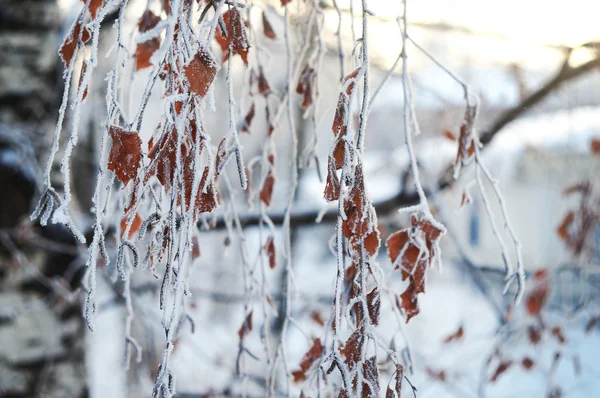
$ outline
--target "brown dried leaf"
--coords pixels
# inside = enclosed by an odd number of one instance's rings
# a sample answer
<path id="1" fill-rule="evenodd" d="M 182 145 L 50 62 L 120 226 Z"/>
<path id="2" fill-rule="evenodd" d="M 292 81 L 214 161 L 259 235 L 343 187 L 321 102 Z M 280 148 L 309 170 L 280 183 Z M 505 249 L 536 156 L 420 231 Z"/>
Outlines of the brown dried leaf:
<path id="1" fill-rule="evenodd" d="M 443 130 L 442 134 L 447 138 L 452 141 L 456 141 L 457 138 L 456 137 L 450 130 Z"/>
<path id="2" fill-rule="evenodd" d="M 364 238 L 364 247 L 367 253 L 371 256 L 373 256 L 377 254 L 380 244 L 380 238 L 379 231 L 375 230 L 370 233 Z"/>
<path id="3" fill-rule="evenodd" d="M 477 112 L 477 108 L 470 104 L 466 109 L 464 119 L 460 129 L 460 133 L 458 141 L 458 149 L 454 167 L 455 171 L 455 176 L 458 176 L 461 166 L 468 164 L 474 155 L 476 147 L 479 143 L 475 133 L 474 125 Z"/>
<path id="4" fill-rule="evenodd" d="M 370 320 L 372 325 L 378 325 L 379 321 L 381 302 L 380 295 L 376 286 L 367 296 L 366 300 L 369 313 Z"/>
<path id="5" fill-rule="evenodd" d="M 324 326 L 325 324 L 325 322 L 318 311 L 317 312 L 316 310 L 311 313 L 311 319 L 320 326 Z"/>
<path id="6" fill-rule="evenodd" d="M 78 48 L 78 43 L 81 35 L 81 42 L 86 43 L 90 38 L 90 31 L 86 28 L 82 28 L 81 21 L 83 17 L 79 16 L 77 21 L 70 32 L 65 38 L 60 48 L 59 53 L 63 61 L 66 69 L 70 66 L 70 65 L 74 55 Z"/>
<path id="7" fill-rule="evenodd" d="M 453 341 L 457 341 L 462 339 L 464 333 L 463 326 L 461 325 L 458 330 L 454 333 L 446 337 L 443 341 L 444 344 L 447 344 Z"/>
<path id="8" fill-rule="evenodd" d="M 340 182 L 337 176 L 335 166 L 335 162 L 333 158 L 329 156 L 328 167 L 328 171 L 327 178 L 324 195 L 325 200 L 329 202 L 339 199 L 340 191 Z"/>
<path id="9" fill-rule="evenodd" d="M 339 138 L 345 135 L 347 130 L 347 121 L 346 121 L 349 110 L 350 103 L 349 105 L 351 95 L 355 86 L 357 76 L 361 68 L 357 68 L 356 70 L 344 78 L 343 82 L 346 89 L 341 92 L 339 96 L 334 117 L 332 128 L 335 137 Z"/>
<path id="10" fill-rule="evenodd" d="M 335 143 L 334 151 L 333 153 L 333 157 L 335 161 L 335 166 L 336 170 L 338 170 L 342 169 L 345 161 L 345 140 L 341 139 L 338 139 Z"/>
<path id="11" fill-rule="evenodd" d="M 198 236 L 194 235 L 192 238 L 192 260 L 194 260 L 200 257 L 201 255 Z"/>
<path id="12" fill-rule="evenodd" d="M 560 238 L 564 241 L 569 241 L 569 228 L 570 226 L 573 222 L 575 218 L 575 215 L 573 211 L 569 211 L 565 216 L 563 220 L 557 229 L 557 233 Z"/>
<path id="13" fill-rule="evenodd" d="M 224 164 L 221 163 L 225 161 L 225 157 L 227 153 L 226 146 L 226 138 L 224 137 L 220 142 L 217 151 L 215 163 L 216 168 L 217 172 L 222 169 L 223 165 Z"/>
<path id="14" fill-rule="evenodd" d="M 534 361 L 530 358 L 528 357 L 524 357 L 521 363 L 521 364 L 526 370 L 530 370 L 534 365 Z"/>
<path id="15" fill-rule="evenodd" d="M 345 357 L 350 370 L 353 370 L 356 365 L 361 359 L 362 347 L 364 343 L 365 338 L 364 334 L 364 330 L 361 326 L 353 332 L 346 342 L 344 346 L 341 350 L 341 352 Z"/>
<path id="16" fill-rule="evenodd" d="M 219 68 L 215 61 L 214 57 L 208 48 L 201 45 L 198 52 L 183 69 L 191 91 L 201 97 L 205 96 L 214 80 L 214 79 Z"/>
<path id="17" fill-rule="evenodd" d="M 544 282 L 539 284 L 529 295 L 526 300 L 526 307 L 527 311 L 530 315 L 535 316 L 539 315 L 547 300 L 549 291 L 549 284 Z"/>
<path id="18" fill-rule="evenodd" d="M 307 63 L 304 67 L 302 71 L 297 84 L 296 91 L 298 94 L 303 95 L 303 99 L 301 105 L 305 109 L 311 106 L 313 102 L 313 88 L 315 85 L 317 75 L 315 70 Z"/>
<path id="19" fill-rule="evenodd" d="M 600 153 L 600 139 L 592 139 L 590 143 L 590 149 L 592 153 L 592 154 L 599 155 Z"/>
<path id="20" fill-rule="evenodd" d="M 262 19 L 264 35 L 269 38 L 274 40 L 275 38 L 276 40 L 276 35 L 271 24 L 266 16 L 266 14 L 263 10 L 262 15 Z"/>
<path id="21" fill-rule="evenodd" d="M 258 83 L 258 92 L 265 97 L 266 97 L 273 92 L 272 91 L 268 82 L 265 76 L 262 66 L 259 66 Z"/>
<path id="22" fill-rule="evenodd" d="M 260 198 L 263 203 L 268 207 L 271 203 L 272 196 L 275 179 L 272 169 L 270 169 L 264 182 L 260 194 Z"/>
<path id="23" fill-rule="evenodd" d="M 253 119 L 255 115 L 255 105 L 253 102 L 249 110 L 244 119 L 244 124 L 241 129 L 242 132 L 249 132 L 249 127 L 251 126 Z"/>
<path id="24" fill-rule="evenodd" d="M 95 20 L 97 15 L 98 9 L 102 6 L 103 2 L 103 0 L 90 0 L 89 9 L 90 14 L 92 18 L 92 20 Z M 81 2 L 85 4 L 87 0 L 81 0 Z"/>
<path id="25" fill-rule="evenodd" d="M 292 372 L 294 382 L 297 383 L 305 380 L 307 375 L 306 374 L 317 360 L 320 358 L 323 353 L 323 346 L 319 338 L 314 338 L 312 344 L 310 348 L 305 354 L 300 364 L 300 369 Z"/>
<path id="26" fill-rule="evenodd" d="M 127 238 L 130 239 L 134 236 L 136 232 L 138 232 L 142 224 L 142 219 L 138 213 L 136 213 L 132 222 L 131 225 Z M 120 223 L 121 237 L 122 239 L 127 226 L 128 221 L 128 217 L 127 216 L 123 216 Z"/>
<path id="27" fill-rule="evenodd" d="M 112 144 L 109 155 L 108 162 L 108 169 L 114 172 L 119 180 L 126 185 L 129 181 L 137 176 L 142 157 L 141 150 L 141 140 L 137 132 L 131 131 L 127 131 L 117 126 L 111 126 L 109 130 L 112 140 Z"/>
<path id="28" fill-rule="evenodd" d="M 560 344 L 564 344 L 566 342 L 566 338 L 565 338 L 561 328 L 558 326 L 554 326 L 551 330 L 552 335 L 555 337 L 556 337 Z"/>
<path id="29" fill-rule="evenodd" d="M 430 368 L 426 368 L 426 371 L 429 377 L 441 382 L 445 382 L 446 380 L 446 374 L 445 370 L 436 371 Z"/>
<path id="30" fill-rule="evenodd" d="M 247 57 L 250 46 L 247 36 L 243 20 L 239 12 L 236 8 L 232 8 L 223 14 L 223 20 L 227 29 L 227 37 L 223 36 L 220 26 L 217 30 L 215 37 L 223 52 L 223 62 L 227 61 L 229 57 L 229 49 L 233 55 L 239 54 L 246 66 L 248 66 L 248 62 Z"/>
<path id="31" fill-rule="evenodd" d="M 83 80 L 85 75 L 87 71 L 87 65 L 88 63 L 85 59 L 82 63 L 82 65 L 78 86 L 78 93 L 81 89 L 81 85 L 83 84 Z M 86 85 L 82 96 L 82 100 L 85 100 L 87 96 L 88 92 L 88 86 Z"/>
<path id="32" fill-rule="evenodd" d="M 541 330 L 533 326 L 529 326 L 528 329 L 528 337 L 530 341 L 533 345 L 536 345 L 541 339 Z"/>
<path id="33" fill-rule="evenodd" d="M 240 328 L 238 332 L 238 335 L 240 339 L 240 342 L 252 329 L 253 325 L 252 324 L 252 319 L 253 311 L 250 311 L 246 317 Z"/>
<path id="34" fill-rule="evenodd" d="M 150 60 L 152 56 L 160 47 L 160 40 L 157 38 L 153 38 L 146 41 L 137 44 L 136 49 L 136 71 L 149 67 L 154 66 Z"/>
<path id="35" fill-rule="evenodd" d="M 274 240 L 273 236 L 269 236 L 264 246 L 263 247 L 263 251 L 264 249 L 266 253 L 269 261 L 269 268 L 274 269 L 276 265 L 276 256 Z"/>
<path id="36" fill-rule="evenodd" d="M 374 397 L 378 397 L 380 388 L 379 383 L 379 377 L 377 364 L 375 355 L 365 361 L 363 364 L 363 377 L 368 383 L 363 382 L 362 389 L 362 397 L 365 398 Z"/>
<path id="37" fill-rule="evenodd" d="M 505 360 L 501 361 L 493 374 L 490 379 L 490 382 L 495 382 L 498 378 L 499 377 L 511 367 L 512 363 L 512 361 L 508 360 Z"/>

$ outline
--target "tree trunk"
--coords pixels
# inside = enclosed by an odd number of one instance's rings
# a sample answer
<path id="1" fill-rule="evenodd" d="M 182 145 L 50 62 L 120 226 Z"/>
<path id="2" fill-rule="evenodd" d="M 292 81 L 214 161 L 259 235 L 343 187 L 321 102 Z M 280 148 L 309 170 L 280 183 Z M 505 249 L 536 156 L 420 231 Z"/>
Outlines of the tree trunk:
<path id="1" fill-rule="evenodd" d="M 53 128 L 55 124 L 62 87 L 57 52 L 59 41 L 60 13 L 55 0 L 1 0 L 0 5 L 0 125 L 0 239 L 0 397 L 82 397 L 87 395 L 83 348 L 84 329 L 78 296 L 71 292 L 78 280 L 78 258 L 75 243 L 68 233 L 59 227 L 53 226 L 42 229 L 26 224 L 32 201 L 37 199 L 39 176 L 38 161 L 45 162 Z"/>

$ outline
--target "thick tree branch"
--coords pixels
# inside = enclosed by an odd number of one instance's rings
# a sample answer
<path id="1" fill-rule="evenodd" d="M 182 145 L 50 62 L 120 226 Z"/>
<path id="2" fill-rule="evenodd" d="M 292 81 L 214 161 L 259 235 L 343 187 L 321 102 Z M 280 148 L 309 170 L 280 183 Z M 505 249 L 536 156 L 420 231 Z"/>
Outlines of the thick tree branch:
<path id="1" fill-rule="evenodd" d="M 532 107 L 540 102 L 564 83 L 580 76 L 600 66 L 600 56 L 594 59 L 574 68 L 570 67 L 568 64 L 570 57 L 570 51 L 562 67 L 557 74 L 548 81 L 538 90 L 532 93 L 516 106 L 503 113 L 492 126 L 489 130 L 480 135 L 480 142 L 485 145 L 488 144 L 499 131 L 512 121 L 516 119 L 526 112 Z"/>

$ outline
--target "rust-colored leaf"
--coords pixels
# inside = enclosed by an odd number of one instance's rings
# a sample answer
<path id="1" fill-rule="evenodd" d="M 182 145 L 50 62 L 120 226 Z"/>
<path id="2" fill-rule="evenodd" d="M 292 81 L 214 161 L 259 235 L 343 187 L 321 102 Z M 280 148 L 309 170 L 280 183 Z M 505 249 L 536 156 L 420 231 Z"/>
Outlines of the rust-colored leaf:
<path id="1" fill-rule="evenodd" d="M 320 326 L 324 326 L 325 324 L 325 322 L 318 311 L 314 310 L 316 311 L 312 311 L 311 315 L 311 319 Z"/>
<path id="2" fill-rule="evenodd" d="M 192 238 L 192 260 L 194 260 L 200 257 L 201 255 L 199 241 L 198 237 L 195 234 Z"/>
<path id="3" fill-rule="evenodd" d="M 446 374 L 445 370 L 443 370 L 437 371 L 430 368 L 426 368 L 426 371 L 429 377 L 441 382 L 445 382 L 446 380 Z"/>
<path id="4" fill-rule="evenodd" d="M 87 71 L 87 67 L 88 63 L 85 59 L 82 63 L 82 65 L 78 86 L 78 92 L 82 91 L 81 90 L 81 87 L 83 83 L 84 78 Z M 82 100 L 85 100 L 87 96 L 88 92 L 88 85 L 86 85 L 82 96 Z"/>
<path id="5" fill-rule="evenodd" d="M 253 324 L 252 323 L 252 319 L 253 311 L 250 311 L 246 317 L 240 328 L 238 332 L 238 335 L 241 341 L 250 331 L 252 331 Z"/>
<path id="6" fill-rule="evenodd" d="M 216 167 L 217 173 L 222 169 L 225 158 L 227 152 L 226 147 L 226 137 L 224 137 L 220 142 L 217 151 L 215 163 Z"/>
<path id="7" fill-rule="evenodd" d="M 462 196 L 460 205 L 460 209 L 461 208 L 467 205 L 470 205 L 473 201 L 472 197 L 469 191 L 468 190 L 464 190 Z"/>
<path id="8" fill-rule="evenodd" d="M 269 268 L 274 269 L 276 265 L 276 256 L 274 240 L 273 236 L 269 236 L 264 246 L 263 245 L 263 249 L 267 255 L 269 262 Z"/>
<path id="9" fill-rule="evenodd" d="M 526 307 L 527 311 L 530 315 L 535 316 L 539 315 L 547 300 L 549 291 L 549 284 L 544 282 L 539 284 L 529 295 L 526 300 Z"/>
<path id="10" fill-rule="evenodd" d="M 218 195 L 213 182 L 209 178 L 209 170 L 208 166 L 205 168 L 198 188 L 199 190 L 197 195 L 195 204 L 196 208 L 196 213 L 210 213 L 213 209 L 217 208 L 219 204 Z"/>
<path id="11" fill-rule="evenodd" d="M 364 335 L 364 330 L 361 326 L 353 332 L 346 342 L 344 346 L 341 350 L 341 352 L 345 357 L 350 370 L 353 370 L 356 365 L 361 359 L 362 347 L 364 343 L 365 336 Z"/>
<path id="12" fill-rule="evenodd" d="M 241 129 L 242 132 L 249 132 L 249 128 L 252 123 L 253 120 L 255 115 L 255 105 L 253 102 L 249 110 L 244 119 L 244 124 Z"/>
<path id="13" fill-rule="evenodd" d="M 417 315 L 420 311 L 418 306 L 417 295 L 419 292 L 414 283 L 410 283 L 406 289 L 400 296 L 401 302 L 400 301 L 401 307 L 400 309 L 404 311 L 406 318 L 406 323 L 413 317 Z"/>
<path id="14" fill-rule="evenodd" d="M 530 370 L 534 365 L 534 361 L 530 358 L 529 357 L 525 357 L 521 362 L 521 364 L 526 370 Z"/>
<path id="15" fill-rule="evenodd" d="M 316 82 L 316 71 L 307 63 L 304 67 L 300 75 L 296 88 L 297 93 L 303 96 L 303 99 L 301 105 L 305 110 L 312 105 L 313 101 L 313 88 Z"/>
<path id="16" fill-rule="evenodd" d="M 273 189 L 275 181 L 275 176 L 270 168 L 263 184 L 260 194 L 260 199 L 267 207 L 270 206 L 272 197 Z"/>
<path id="17" fill-rule="evenodd" d="M 343 82 L 345 89 L 340 93 L 337 104 L 333 122 L 332 129 L 335 137 L 339 138 L 345 135 L 348 127 L 346 119 L 349 111 L 350 103 L 350 98 L 352 94 L 360 68 L 359 68 L 344 78 Z"/>
<path id="18" fill-rule="evenodd" d="M 456 141 L 457 138 L 456 137 L 450 130 L 443 130 L 442 134 L 448 139 L 452 141 Z"/>
<path id="19" fill-rule="evenodd" d="M 259 66 L 258 83 L 258 92 L 265 97 L 268 97 L 272 92 L 272 91 L 268 82 L 268 81 L 265 76 L 262 66 Z"/>
<path id="20" fill-rule="evenodd" d="M 140 33 L 144 33 L 152 29 L 157 26 L 161 19 L 160 17 L 156 15 L 150 10 L 146 10 L 142 15 L 138 23 L 138 29 Z"/>
<path id="21" fill-rule="evenodd" d="M 133 220 L 132 221 L 130 229 L 127 238 L 130 239 L 138 232 L 142 224 L 142 219 L 138 213 L 136 213 Z M 127 226 L 128 220 L 129 217 L 125 215 L 126 216 L 123 216 L 120 223 L 121 237 L 122 239 L 125 232 Z"/>
<path id="22" fill-rule="evenodd" d="M 566 342 L 566 338 L 565 338 L 561 328 L 558 326 L 554 326 L 551 330 L 552 335 L 558 340 L 560 344 L 564 344 Z"/>
<path id="23" fill-rule="evenodd" d="M 164 132 L 159 138 L 154 146 L 149 151 L 148 156 L 151 160 L 145 179 L 147 180 L 153 176 L 156 176 L 162 186 L 168 189 L 171 187 L 175 171 L 176 163 L 177 140 L 175 128 L 173 128 Z M 181 154 L 185 159 L 188 150 L 183 146 Z"/>
<path id="24" fill-rule="evenodd" d="M 575 218 L 575 215 L 573 211 L 569 211 L 565 216 L 563 220 L 557 229 L 557 233 L 560 238 L 564 241 L 569 241 L 569 228 L 570 226 L 573 222 Z"/>
<path id="25" fill-rule="evenodd" d="M 201 97 L 205 96 L 214 80 L 214 79 L 219 68 L 215 61 L 214 57 L 208 48 L 201 45 L 198 52 L 183 69 L 191 91 Z"/>
<path id="26" fill-rule="evenodd" d="M 153 66 L 151 59 L 152 55 L 160 48 L 160 40 L 157 38 L 153 38 L 146 41 L 137 44 L 136 49 L 136 71 L 149 67 Z"/>
<path id="27" fill-rule="evenodd" d="M 474 124 L 477 113 L 477 108 L 470 104 L 466 109 L 464 119 L 460 129 L 460 134 L 458 140 L 458 149 L 454 167 L 455 171 L 455 176 L 457 177 L 460 171 L 461 166 L 468 164 L 473 157 L 475 153 L 476 146 L 480 144 L 475 134 Z"/>
<path id="28" fill-rule="evenodd" d="M 103 0 L 90 0 L 89 9 L 90 14 L 92 18 L 92 20 L 95 20 L 99 9 L 102 5 L 103 4 Z M 85 4 L 87 0 L 81 0 L 81 2 Z"/>
<path id="29" fill-rule="evenodd" d="M 292 373 L 293 378 L 295 383 L 297 383 L 305 380 L 307 375 L 306 374 L 317 360 L 320 358 L 323 353 L 323 346 L 319 338 L 313 338 L 312 344 L 310 348 L 305 354 L 300 364 L 300 369 L 293 372 Z"/>
<path id="30" fill-rule="evenodd" d="M 456 332 L 446 337 L 443 341 L 444 344 L 447 344 L 453 341 L 457 341 L 462 339 L 464 333 L 463 326 L 461 325 Z"/>
<path id="31" fill-rule="evenodd" d="M 247 57 L 250 46 L 242 17 L 236 8 L 232 8 L 223 14 L 223 20 L 227 29 L 227 37 L 223 36 L 220 26 L 217 30 L 215 37 L 223 52 L 223 62 L 227 61 L 229 57 L 229 51 L 231 50 L 232 55 L 240 55 L 245 65 L 248 66 L 248 62 Z"/>
<path id="32" fill-rule="evenodd" d="M 378 289 L 375 287 L 367 296 L 367 305 L 369 313 L 370 320 L 372 325 L 378 325 L 379 321 L 381 302 L 380 295 Z"/>
<path id="33" fill-rule="evenodd" d="M 86 43 L 90 38 L 90 33 L 88 29 L 83 27 L 81 23 L 82 18 L 83 17 L 79 16 L 77 21 L 69 33 L 65 38 L 60 48 L 59 53 L 63 61 L 66 69 L 70 66 L 72 60 L 75 53 L 78 49 L 79 45 L 78 45 L 81 35 L 81 42 Z"/>
<path id="34" fill-rule="evenodd" d="M 284 6 L 285 6 L 293 0 L 281 0 L 281 5 Z"/>
<path id="35" fill-rule="evenodd" d="M 600 139 L 592 139 L 590 143 L 590 149 L 592 153 L 592 154 L 599 155 L 600 153 Z"/>
<path id="36" fill-rule="evenodd" d="M 492 375 L 490 379 L 490 382 L 494 382 L 505 372 L 511 367 L 512 363 L 512 361 L 508 360 L 505 360 L 501 361 L 496 369 Z"/>
<path id="37" fill-rule="evenodd" d="M 377 254 L 380 244 L 380 242 L 379 231 L 375 230 L 370 233 L 364 238 L 364 247 L 367 253 L 371 256 L 373 256 Z"/>
<path id="38" fill-rule="evenodd" d="M 534 345 L 536 345 L 541 339 L 541 330 L 533 326 L 529 326 L 528 329 L 528 337 L 530 342 Z"/>
<path id="39" fill-rule="evenodd" d="M 329 202 L 339 199 L 340 191 L 340 182 L 337 176 L 335 166 L 335 161 L 329 156 L 328 167 L 328 171 L 325 189 L 324 196 L 325 200 Z"/>
<path id="40" fill-rule="evenodd" d="M 333 153 L 333 157 L 335 161 L 335 166 L 336 170 L 338 170 L 342 169 L 345 161 L 345 140 L 341 139 L 339 139 L 335 142 L 334 146 L 335 145 Z"/>
<path id="41" fill-rule="evenodd" d="M 160 47 L 160 40 L 158 37 L 154 37 L 137 44 L 136 49 L 136 71 L 153 65 L 150 61 L 152 56 Z M 153 13 L 149 10 L 146 10 L 142 15 L 138 23 L 138 29 L 140 33 L 144 33 L 154 28 L 160 22 L 161 18 Z"/>
<path id="42" fill-rule="evenodd" d="M 265 12 L 263 10 L 262 15 L 263 31 L 265 36 L 271 39 L 276 39 L 276 35 L 271 24 L 268 19 Z"/>
<path id="43" fill-rule="evenodd" d="M 117 126 L 111 126 L 109 130 L 112 140 L 112 144 L 109 155 L 108 164 L 108 169 L 114 172 L 119 180 L 126 185 L 129 181 L 137 176 L 142 156 L 141 151 L 141 140 L 137 132 L 131 131 L 127 131 Z"/>
<path id="44" fill-rule="evenodd" d="M 374 397 L 378 397 L 380 388 L 379 383 L 379 376 L 377 364 L 375 355 L 367 359 L 363 364 L 363 376 L 365 381 L 362 386 L 362 397 L 365 398 Z"/>
<path id="45" fill-rule="evenodd" d="M 396 364 L 395 378 L 395 382 L 394 389 L 392 389 L 389 385 L 386 392 L 386 398 L 401 398 L 402 380 L 403 380 L 404 372 L 404 368 L 402 365 L 398 364 L 397 366 Z M 394 395 L 394 391 L 395 393 L 397 395 Z"/>

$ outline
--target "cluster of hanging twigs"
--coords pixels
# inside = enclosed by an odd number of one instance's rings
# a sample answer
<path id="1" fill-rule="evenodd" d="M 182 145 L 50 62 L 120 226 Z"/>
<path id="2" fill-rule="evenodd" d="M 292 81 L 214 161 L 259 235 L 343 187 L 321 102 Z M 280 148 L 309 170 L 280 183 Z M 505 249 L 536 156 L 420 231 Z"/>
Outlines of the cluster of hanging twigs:
<path id="1" fill-rule="evenodd" d="M 85 319 L 92 330 L 96 311 L 96 272 L 100 263 L 123 282 L 127 312 L 126 329 L 127 357 L 135 352 L 139 362 L 143 351 L 130 332 L 134 314 L 131 296 L 131 274 L 138 268 L 147 268 L 158 278 L 161 272 L 160 305 L 166 341 L 152 396 L 173 397 L 176 388 L 169 361 L 182 325 L 191 320 L 184 305 L 190 293 L 187 279 L 192 259 L 199 256 L 197 226 L 211 228 L 206 216 L 222 205 L 229 234 L 239 238 L 244 284 L 244 320 L 239 330 L 237 373 L 246 374 L 245 355 L 257 359 L 244 342 L 259 317 L 267 371 L 265 392 L 275 396 L 283 369 L 286 395 L 292 393 L 292 382 L 303 382 L 302 389 L 315 387 L 320 394 L 328 375 L 337 369 L 340 376 L 329 383 L 342 397 L 379 395 L 381 370 L 395 376 L 387 386 L 387 397 L 400 396 L 404 377 L 403 359 L 377 335 L 382 293 L 391 298 L 398 320 L 402 311 L 407 320 L 418 313 L 417 295 L 424 291 L 427 267 L 441 259 L 439 242 L 446 228 L 434 219 L 421 183 L 412 138 L 418 131 L 407 64 L 407 42 L 429 55 L 407 35 L 406 4 L 400 23 L 403 48 L 386 81 L 401 58 L 403 67 L 405 131 L 406 146 L 420 204 L 402 210 L 411 214 L 411 226 L 386 238 L 390 260 L 410 284 L 399 297 L 385 284 L 387 277 L 376 261 L 381 239 L 375 211 L 365 189 L 363 159 L 369 109 L 381 86 L 371 94 L 369 68 L 368 0 L 362 0 L 362 36 L 357 40 L 351 1 L 354 71 L 346 75 L 340 9 L 334 0 L 338 16 L 337 40 L 342 86 L 333 121 L 333 143 L 328 158 L 324 199 L 337 202 L 335 293 L 331 318 L 320 338 L 315 338 L 296 371 L 288 356 L 287 338 L 291 325 L 301 329 L 293 314 L 294 277 L 290 219 L 297 188 L 299 167 L 320 166 L 316 152 L 318 133 L 319 106 L 319 76 L 326 50 L 323 40 L 324 15 L 318 0 L 296 0 L 299 19 L 301 5 L 308 10 L 305 36 L 300 38 L 291 22 L 292 0 L 282 0 L 287 82 L 281 96 L 270 87 L 264 63 L 269 54 L 260 47 L 259 33 L 272 40 L 277 37 L 266 11 L 252 1 L 220 0 L 149 0 L 134 36 L 135 52 L 127 41 L 124 22 L 128 0 L 87 0 L 59 51 L 65 66 L 65 89 L 45 178 L 45 190 L 32 216 L 42 222 L 64 223 L 82 243 L 86 241 L 71 216 L 70 156 L 78 140 L 80 115 L 98 62 L 99 34 L 103 20 L 116 11 L 116 42 L 110 50 L 114 60 L 106 80 L 106 118 L 102 130 L 99 170 L 93 197 L 93 233 L 87 261 Z M 459 175 L 460 167 L 476 159 L 476 179 L 501 246 L 509 280 L 518 276 L 520 298 L 523 280 L 520 246 L 510 226 L 496 183 L 480 161 L 479 144 L 474 128 L 478 102 L 464 83 L 430 57 L 464 87 L 467 111 L 460 135 L 455 177 Z M 276 266 L 275 226 L 268 213 L 276 180 L 275 164 L 277 150 L 273 134 L 279 129 L 290 133 L 291 175 L 283 222 L 283 253 L 287 288 L 281 336 L 273 350 L 270 325 L 276 313 L 267 282 L 267 270 Z M 239 219 L 235 197 L 236 188 L 224 170 L 230 159 L 236 164 L 241 190 L 246 190 L 249 206 L 258 200 L 261 213 L 259 226 L 261 245 L 254 261 Z M 228 132 L 217 146 L 206 128 L 206 112 L 216 111 L 214 81 L 223 75 L 227 83 Z M 244 163 L 239 133 L 250 130 L 257 106 L 264 106 L 267 127 L 262 155 Z M 493 218 L 480 174 L 491 182 L 518 254 L 517 271 L 513 271 L 505 245 Z M 57 155 L 68 103 L 72 108 L 72 124 L 61 165 L 65 179 L 64 195 L 58 194 L 50 182 L 50 171 Z M 245 93 L 253 99 L 246 116 L 239 122 L 232 77 L 232 62 L 242 62 L 249 71 Z M 142 142 L 140 133 L 151 95 L 161 95 L 163 114 L 149 142 Z M 310 118 L 313 133 L 301 154 L 294 124 L 295 91 L 300 96 L 305 118 Z M 148 77 L 141 98 L 131 98 L 131 81 L 126 74 L 144 70 Z M 109 224 L 117 227 L 116 261 L 112 267 L 105 240 Z M 70 85 L 76 65 L 82 65 L 75 97 L 69 101 Z M 260 165 L 260 191 L 252 192 L 253 166 Z M 252 10 L 262 10 L 263 32 L 253 26 Z M 376 354 L 384 352 L 392 366 L 383 368 Z M 250 298 L 255 295 L 262 297 L 257 306 Z M 295 51 L 294 38 L 302 44 L 299 52 Z"/>

